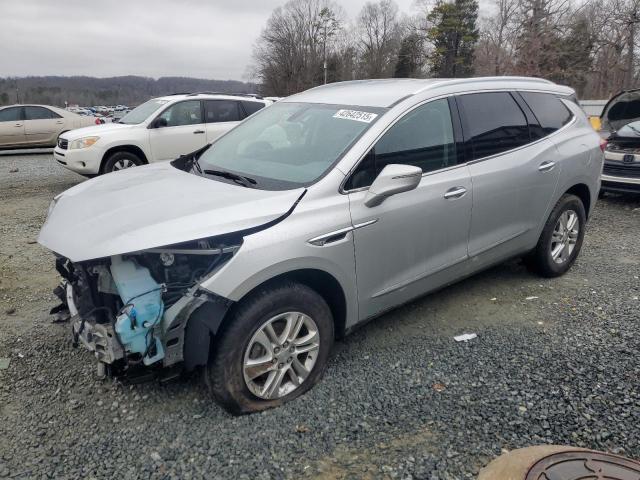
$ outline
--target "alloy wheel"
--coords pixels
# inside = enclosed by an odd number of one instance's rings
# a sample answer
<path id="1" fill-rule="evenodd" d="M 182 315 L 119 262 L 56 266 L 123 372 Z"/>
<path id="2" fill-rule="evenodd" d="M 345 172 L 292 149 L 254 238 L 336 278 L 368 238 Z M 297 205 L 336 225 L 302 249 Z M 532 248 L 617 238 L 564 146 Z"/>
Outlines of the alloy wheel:
<path id="1" fill-rule="evenodd" d="M 116 171 L 136 166 L 136 165 L 132 160 L 124 158 L 125 159 L 121 159 L 114 163 L 113 167 L 113 171 Z"/>
<path id="2" fill-rule="evenodd" d="M 260 326 L 250 340 L 244 354 L 243 365 L 243 374 L 246 385 L 253 395 L 260 398 L 270 400 L 277 399 L 289 394 L 301 386 L 313 369 L 316 362 L 320 344 L 320 337 L 317 325 L 311 317 L 299 312 L 286 312 L 272 317 Z"/>
<path id="3" fill-rule="evenodd" d="M 554 262 L 558 264 L 562 264 L 568 260 L 574 250 L 578 239 L 580 227 L 579 217 L 575 211 L 570 209 L 564 211 L 558 219 L 551 237 L 551 256 Z"/>

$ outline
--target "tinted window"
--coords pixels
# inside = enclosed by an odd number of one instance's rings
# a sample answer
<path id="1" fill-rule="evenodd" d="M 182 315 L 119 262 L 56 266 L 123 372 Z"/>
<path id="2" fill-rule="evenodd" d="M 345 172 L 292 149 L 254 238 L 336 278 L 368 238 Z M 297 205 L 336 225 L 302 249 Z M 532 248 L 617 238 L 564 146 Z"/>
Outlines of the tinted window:
<path id="1" fill-rule="evenodd" d="M 237 121 L 241 120 L 238 102 L 229 100 L 212 100 L 210 101 L 205 101 L 205 114 L 206 122 L 210 123 Z"/>
<path id="2" fill-rule="evenodd" d="M 46 108 L 34 106 L 24 106 L 25 112 L 25 120 L 34 120 L 47 119 L 60 118 L 60 116 L 50 110 Z"/>
<path id="3" fill-rule="evenodd" d="M 250 115 L 263 108 L 265 105 L 264 103 L 252 101 L 241 101 L 242 105 L 247 115 Z"/>
<path id="4" fill-rule="evenodd" d="M 176 103 L 163 112 L 160 116 L 161 118 L 165 118 L 169 127 L 190 125 L 203 123 L 201 109 L 200 101 L 196 100 L 191 101 L 187 101 Z"/>
<path id="5" fill-rule="evenodd" d="M 522 96 L 531 109 L 538 120 L 545 136 L 552 133 L 568 123 L 572 117 L 571 113 L 560 99 L 551 94 L 526 92 L 521 92 Z"/>
<path id="6" fill-rule="evenodd" d="M 447 100 L 443 99 L 430 102 L 417 108 L 406 115 L 387 131 L 361 163 L 345 186 L 346 189 L 360 188 L 369 186 L 384 167 L 389 164 L 406 164 L 420 167 L 424 173 L 451 166 L 456 164 L 456 150 L 450 112 Z"/>
<path id="7" fill-rule="evenodd" d="M 0 122 L 12 121 L 16 121 L 20 120 L 20 107 L 10 107 L 12 108 L 7 108 L 0 110 Z"/>
<path id="8" fill-rule="evenodd" d="M 524 145 L 530 141 L 528 125 L 524 114 L 513 98 L 509 93 L 499 92 L 495 93 L 481 93 L 458 96 L 458 104 L 462 110 L 465 140 L 471 144 L 472 158 L 476 159 L 494 155 Z"/>

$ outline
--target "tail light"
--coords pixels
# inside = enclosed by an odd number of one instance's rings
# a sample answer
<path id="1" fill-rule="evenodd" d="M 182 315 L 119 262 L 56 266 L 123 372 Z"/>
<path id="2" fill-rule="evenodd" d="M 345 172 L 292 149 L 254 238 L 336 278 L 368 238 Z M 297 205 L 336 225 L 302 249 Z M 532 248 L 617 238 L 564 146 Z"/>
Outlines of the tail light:
<path id="1" fill-rule="evenodd" d="M 601 138 L 600 141 L 600 148 L 602 152 L 604 152 L 607 146 L 608 142 L 606 139 Z"/>
<path id="2" fill-rule="evenodd" d="M 99 118 L 95 118 L 95 123 L 96 125 L 100 125 L 101 124 L 101 120 Z"/>

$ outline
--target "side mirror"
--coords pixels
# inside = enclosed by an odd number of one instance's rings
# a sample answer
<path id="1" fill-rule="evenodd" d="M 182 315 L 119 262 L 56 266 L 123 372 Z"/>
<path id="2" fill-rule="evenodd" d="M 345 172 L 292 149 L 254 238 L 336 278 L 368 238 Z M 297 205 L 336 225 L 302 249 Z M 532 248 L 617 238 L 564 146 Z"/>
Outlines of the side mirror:
<path id="1" fill-rule="evenodd" d="M 168 122 L 166 118 L 162 117 L 159 117 L 154 121 L 153 126 L 155 128 L 161 128 L 166 127 L 168 126 Z"/>
<path id="2" fill-rule="evenodd" d="M 366 196 L 364 202 L 367 207 L 373 207 L 379 205 L 388 197 L 400 193 L 415 189 L 421 181 L 422 173 L 421 168 L 413 166 L 400 164 L 388 164 L 380 173 L 370 187 Z"/>

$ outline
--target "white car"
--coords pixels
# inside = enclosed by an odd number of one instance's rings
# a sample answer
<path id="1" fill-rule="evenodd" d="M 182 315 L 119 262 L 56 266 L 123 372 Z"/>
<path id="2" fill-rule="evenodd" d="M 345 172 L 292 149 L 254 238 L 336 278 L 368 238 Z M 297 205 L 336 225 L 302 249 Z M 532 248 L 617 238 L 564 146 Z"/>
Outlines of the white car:
<path id="1" fill-rule="evenodd" d="M 14 105 L 0 108 L 0 148 L 50 147 L 55 145 L 59 135 L 64 132 L 96 124 L 96 118 L 83 116 L 57 107 L 41 105 Z"/>
<path id="2" fill-rule="evenodd" d="M 134 109 L 116 122 L 96 127 L 83 128 L 60 136 L 53 157 L 67 168 L 83 175 L 91 176 L 149 163 L 175 159 L 182 155 L 195 151 L 214 141 L 248 116 L 272 103 L 255 96 L 197 93 L 171 95 L 152 99 Z"/>

